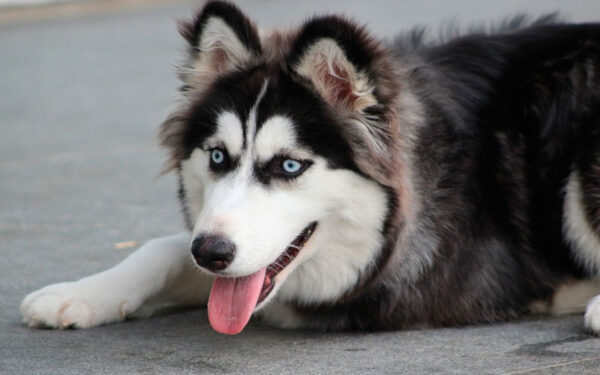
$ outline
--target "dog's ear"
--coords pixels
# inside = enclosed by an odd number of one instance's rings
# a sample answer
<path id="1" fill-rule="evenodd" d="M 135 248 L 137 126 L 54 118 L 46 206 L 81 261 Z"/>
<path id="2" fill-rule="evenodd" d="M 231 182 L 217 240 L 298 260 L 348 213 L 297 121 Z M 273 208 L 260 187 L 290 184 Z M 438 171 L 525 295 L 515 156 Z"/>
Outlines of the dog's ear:
<path id="1" fill-rule="evenodd" d="M 360 113 L 373 106 L 380 104 L 380 96 L 379 78 L 376 73 L 377 65 L 383 54 L 383 50 L 377 41 L 368 35 L 364 29 L 357 26 L 352 22 L 337 16 L 329 16 L 314 19 L 307 22 L 301 29 L 288 57 L 288 63 L 289 69 L 304 79 L 308 80 L 325 101 L 339 110 Z"/>
<path id="2" fill-rule="evenodd" d="M 189 42 L 188 58 L 184 66 L 180 70 L 180 77 L 184 83 L 183 91 L 192 88 L 202 88 L 207 86 L 218 76 L 244 66 L 261 55 L 261 44 L 256 28 L 246 16 L 233 4 L 223 1 L 209 1 L 197 14 L 192 21 L 182 21 L 178 24 L 181 35 Z"/>
<path id="3" fill-rule="evenodd" d="M 300 30 L 287 57 L 287 70 L 311 88 L 345 120 L 344 132 L 348 140 L 353 144 L 354 158 L 359 166 L 380 181 L 387 181 L 392 171 L 386 171 L 377 165 L 384 165 L 397 146 L 398 135 L 397 116 L 395 104 L 399 91 L 399 79 L 393 64 L 391 53 L 372 37 L 361 27 L 346 19 L 334 15 L 310 20 Z"/>

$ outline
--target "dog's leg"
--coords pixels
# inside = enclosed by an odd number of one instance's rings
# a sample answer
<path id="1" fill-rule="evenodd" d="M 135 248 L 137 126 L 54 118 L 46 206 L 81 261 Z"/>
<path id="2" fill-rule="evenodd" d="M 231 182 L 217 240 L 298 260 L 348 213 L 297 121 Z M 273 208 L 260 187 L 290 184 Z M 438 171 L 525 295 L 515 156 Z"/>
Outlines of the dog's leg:
<path id="1" fill-rule="evenodd" d="M 582 264 L 592 272 L 597 274 L 600 270 L 600 227 L 597 218 L 600 214 L 600 202 L 597 197 L 600 196 L 600 175 L 591 167 L 585 174 L 576 170 L 572 172 L 567 183 L 564 207 L 564 223 L 566 236 L 571 243 L 575 255 Z M 585 327 L 595 333 L 600 335 L 600 294 L 588 301 L 584 318 Z M 582 189 L 585 184 L 586 190 Z"/>
<path id="2" fill-rule="evenodd" d="M 157 308 L 170 305 L 199 305 L 206 304 L 211 284 L 210 277 L 199 272 L 193 264 L 189 249 L 189 232 L 177 235 L 159 238 L 150 241 L 113 268 L 84 278 L 74 282 L 68 282 L 49 285 L 26 296 L 22 303 L 21 308 L 24 322 L 30 325 L 57 328 L 73 327 L 85 328 L 123 320 L 127 315 L 138 314 L 147 315 Z"/>

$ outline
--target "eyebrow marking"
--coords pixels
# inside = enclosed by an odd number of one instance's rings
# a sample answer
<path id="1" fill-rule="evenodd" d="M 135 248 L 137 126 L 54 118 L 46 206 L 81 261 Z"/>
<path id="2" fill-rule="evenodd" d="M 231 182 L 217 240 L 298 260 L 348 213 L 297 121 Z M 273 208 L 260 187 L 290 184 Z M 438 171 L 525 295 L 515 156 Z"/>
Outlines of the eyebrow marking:
<path id="1" fill-rule="evenodd" d="M 266 120 L 256 134 L 254 143 L 256 154 L 259 160 L 264 161 L 269 159 L 283 150 L 289 150 L 297 147 L 297 137 L 292 120 L 287 117 L 280 115 L 276 115 Z"/>
<path id="2" fill-rule="evenodd" d="M 224 111 L 217 117 L 217 132 L 212 138 L 217 140 L 223 142 L 229 153 L 229 155 L 238 155 L 241 153 L 243 145 L 242 122 L 236 114 L 230 111 Z"/>

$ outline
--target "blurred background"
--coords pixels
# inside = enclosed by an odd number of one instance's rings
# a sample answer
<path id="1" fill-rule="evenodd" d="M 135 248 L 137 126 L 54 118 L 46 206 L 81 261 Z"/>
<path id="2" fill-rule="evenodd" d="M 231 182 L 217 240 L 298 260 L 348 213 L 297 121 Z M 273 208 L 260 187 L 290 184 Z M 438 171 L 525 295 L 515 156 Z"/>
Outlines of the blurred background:
<path id="1" fill-rule="evenodd" d="M 479 21 L 487 21 L 517 12 L 538 13 L 559 11 L 568 19 L 574 21 L 592 21 L 597 19 L 600 8 L 600 2 L 593 0 L 504 0 L 500 1 L 488 0 L 373 0 L 369 1 L 355 0 L 239 0 L 234 2 L 243 7 L 260 21 L 272 25 L 284 25 L 290 22 L 296 22 L 306 16 L 325 11 L 343 12 L 354 16 L 364 21 L 372 23 L 372 27 L 381 32 L 395 32 L 401 28 L 417 24 L 431 24 L 444 20 L 456 18 L 462 22 Z M 111 9 L 143 9 L 159 4 L 187 3 L 193 5 L 200 5 L 204 1 L 166 0 L 0 0 L 0 11 L 5 22 L 19 20 L 27 13 L 36 14 L 39 19 L 54 15 L 77 15 L 102 12 Z"/>

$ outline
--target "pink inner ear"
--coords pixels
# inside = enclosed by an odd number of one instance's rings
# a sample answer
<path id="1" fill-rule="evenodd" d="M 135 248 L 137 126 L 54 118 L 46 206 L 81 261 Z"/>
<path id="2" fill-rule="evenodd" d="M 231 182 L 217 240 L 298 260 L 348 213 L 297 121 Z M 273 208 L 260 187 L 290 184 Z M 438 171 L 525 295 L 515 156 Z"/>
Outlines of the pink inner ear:
<path id="1" fill-rule="evenodd" d="M 211 52 L 211 60 L 210 62 L 215 72 L 221 73 L 229 69 L 228 62 L 228 57 L 226 53 L 220 46 L 219 48 Z"/>
<path id="2" fill-rule="evenodd" d="M 325 60 L 316 67 L 315 66 L 317 80 L 320 81 L 318 85 L 323 96 L 329 103 L 335 106 L 342 106 L 348 109 L 353 109 L 355 101 L 360 97 L 355 93 L 351 77 L 348 71 L 342 67 L 335 61 L 329 66 Z"/>

